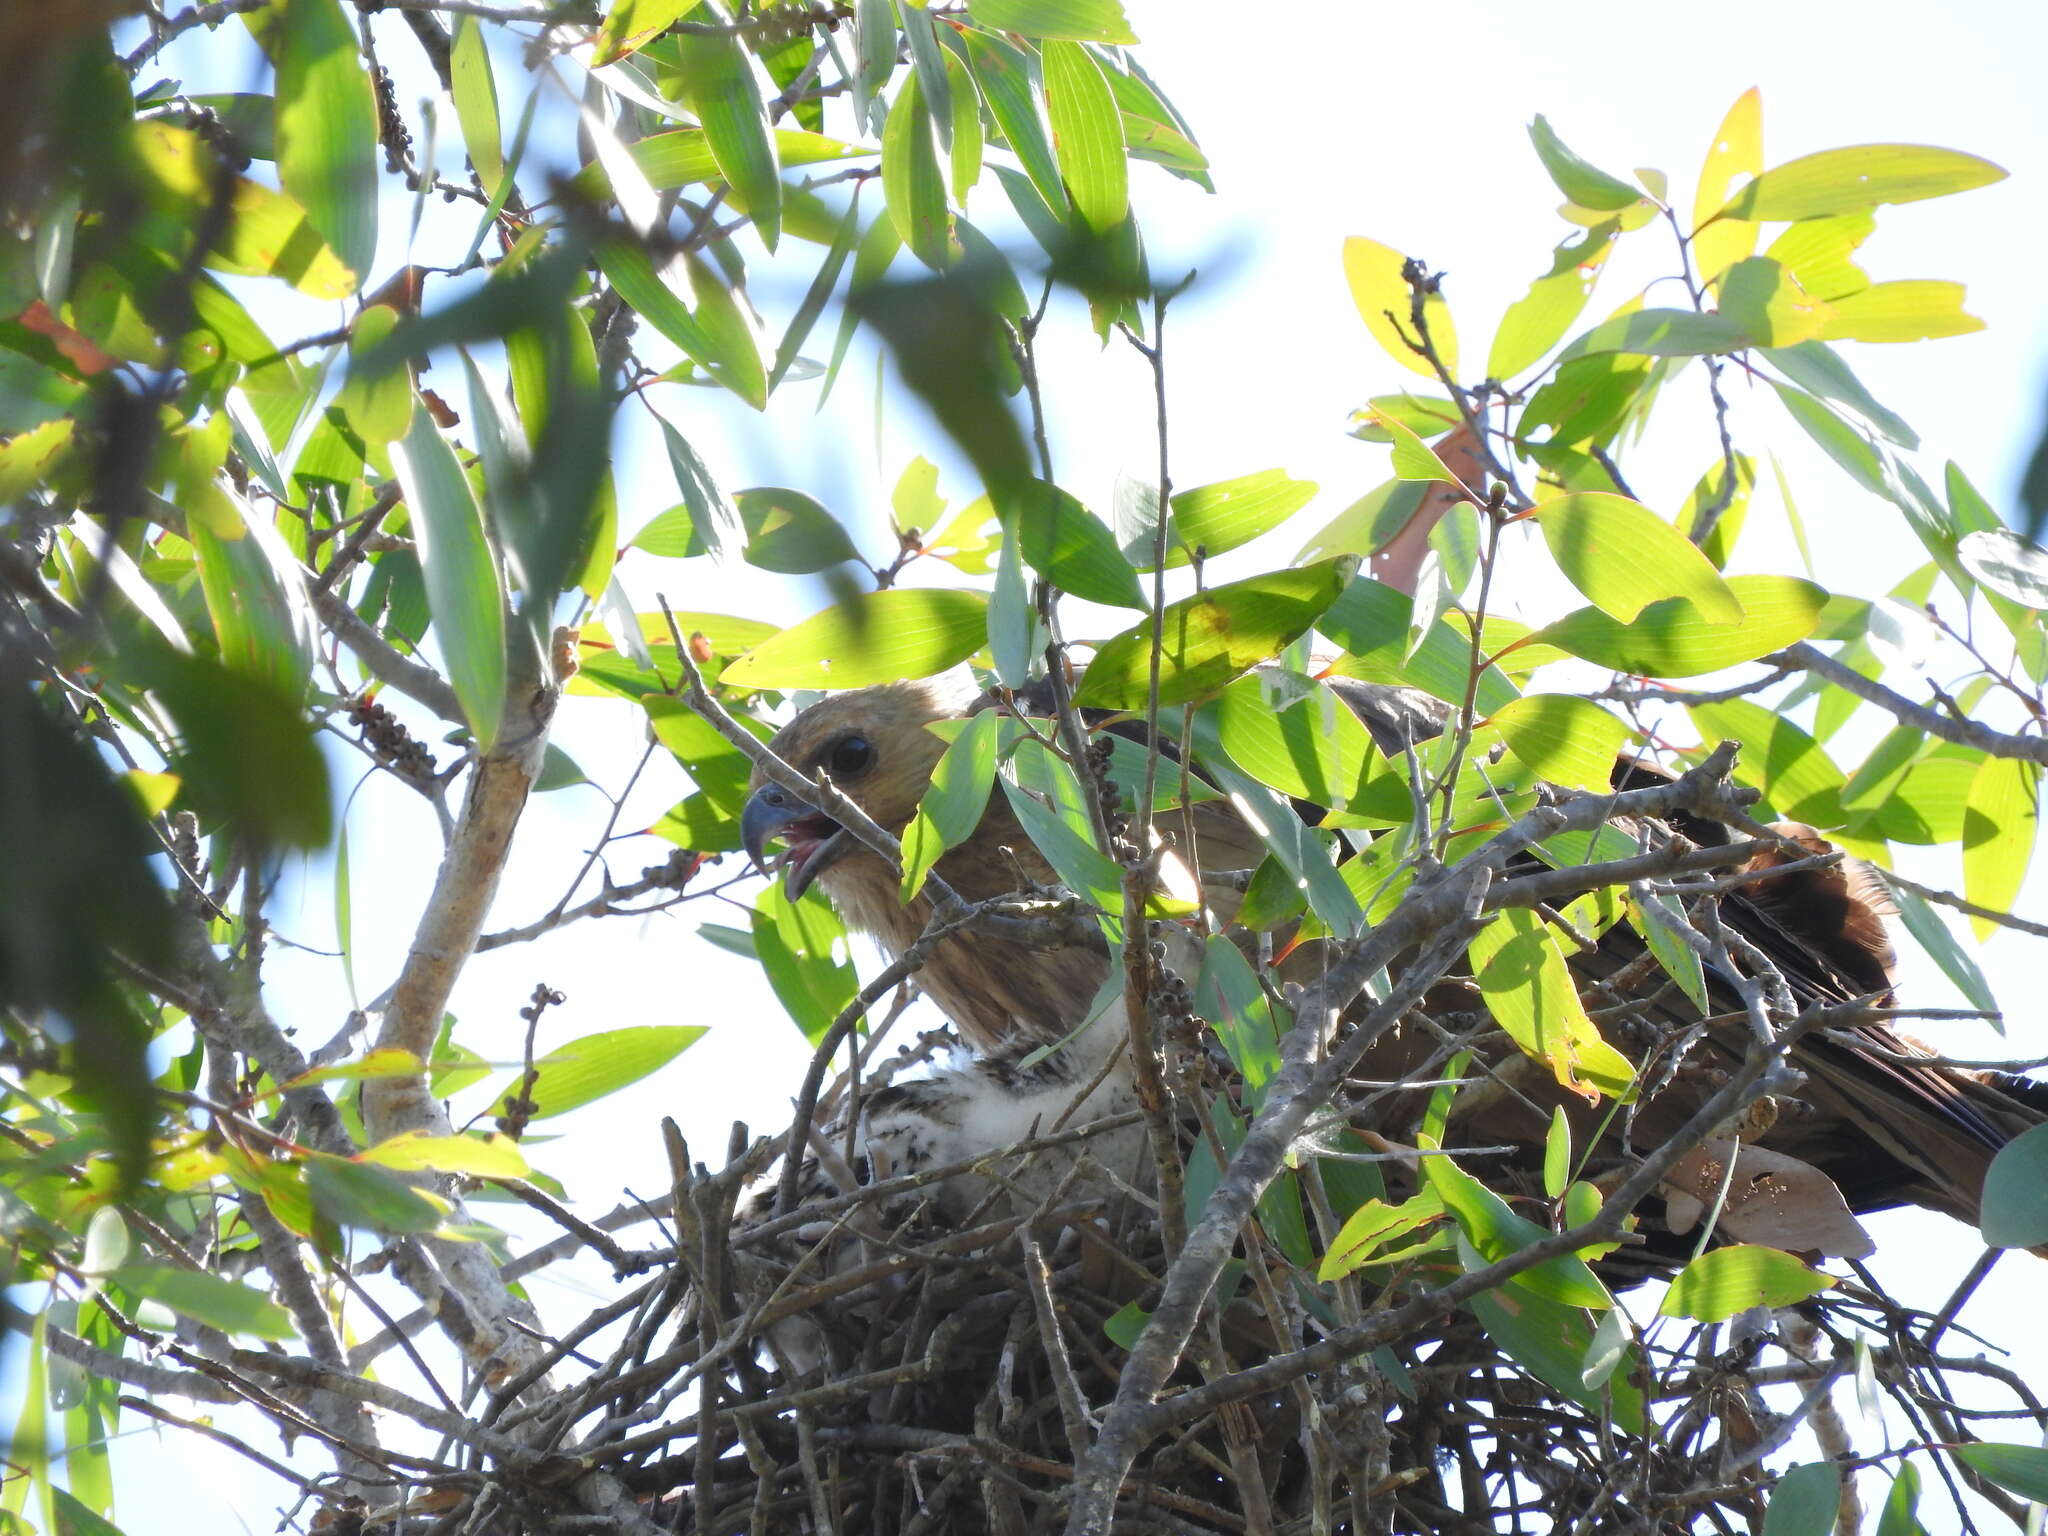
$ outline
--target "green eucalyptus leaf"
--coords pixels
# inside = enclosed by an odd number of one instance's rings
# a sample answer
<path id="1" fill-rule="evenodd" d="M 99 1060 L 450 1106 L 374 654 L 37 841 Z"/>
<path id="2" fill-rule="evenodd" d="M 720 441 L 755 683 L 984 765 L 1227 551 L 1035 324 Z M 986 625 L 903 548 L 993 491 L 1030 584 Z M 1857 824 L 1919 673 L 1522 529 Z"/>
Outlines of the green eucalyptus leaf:
<path id="1" fill-rule="evenodd" d="M 938 673 L 974 654 L 986 640 L 988 600 L 982 593 L 936 589 L 890 589 L 867 593 L 824 610 L 758 644 L 723 670 L 723 682 L 751 688 L 846 688 Z"/>
<path id="2" fill-rule="evenodd" d="M 410 431 L 390 448 L 395 473 L 403 486 L 419 544 L 429 603 L 452 685 L 481 748 L 487 749 L 496 741 L 505 703 L 507 660 L 503 588 L 467 476 L 423 403 L 415 403 Z"/>
<path id="3" fill-rule="evenodd" d="M 1167 606 L 1156 630 L 1162 638 L 1159 699 L 1163 705 L 1191 702 L 1217 691 L 1256 664 L 1274 656 L 1311 627 L 1342 591 L 1350 562 L 1333 560 L 1229 583 Z M 1083 680 L 1076 701 L 1096 707 L 1138 709 L 1146 707 L 1154 621 L 1149 619 L 1103 644 Z"/>

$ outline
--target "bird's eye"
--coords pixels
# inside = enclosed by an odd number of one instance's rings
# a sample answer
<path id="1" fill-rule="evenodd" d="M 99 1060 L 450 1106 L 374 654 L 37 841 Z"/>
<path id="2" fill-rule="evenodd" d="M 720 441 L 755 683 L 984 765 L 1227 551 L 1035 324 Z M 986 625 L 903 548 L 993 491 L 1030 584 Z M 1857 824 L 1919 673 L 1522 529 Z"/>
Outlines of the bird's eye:
<path id="1" fill-rule="evenodd" d="M 827 765 L 830 774 L 836 778 L 851 778 L 865 771 L 871 764 L 874 754 L 872 746 L 864 736 L 848 735 L 836 742 L 830 750 Z"/>

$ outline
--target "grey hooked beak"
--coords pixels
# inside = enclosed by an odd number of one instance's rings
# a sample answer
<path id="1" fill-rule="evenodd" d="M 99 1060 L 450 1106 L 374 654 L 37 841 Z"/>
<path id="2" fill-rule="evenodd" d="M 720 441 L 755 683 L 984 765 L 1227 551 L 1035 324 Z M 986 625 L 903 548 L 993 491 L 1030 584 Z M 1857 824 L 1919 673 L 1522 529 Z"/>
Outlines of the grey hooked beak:
<path id="1" fill-rule="evenodd" d="M 783 788 L 772 783 L 761 786 L 746 802 L 741 815 L 742 848 L 764 874 L 782 870 L 785 893 L 791 901 L 799 899 L 822 868 L 848 844 L 847 834 L 836 823 Z M 784 852 L 770 855 L 768 845 L 779 837 L 785 841 Z"/>

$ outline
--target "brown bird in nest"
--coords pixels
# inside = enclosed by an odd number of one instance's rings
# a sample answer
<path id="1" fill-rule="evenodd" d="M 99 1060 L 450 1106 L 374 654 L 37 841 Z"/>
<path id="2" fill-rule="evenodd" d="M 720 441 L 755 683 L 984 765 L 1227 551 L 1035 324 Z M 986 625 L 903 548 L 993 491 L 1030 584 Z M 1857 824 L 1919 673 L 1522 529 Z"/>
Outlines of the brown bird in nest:
<path id="1" fill-rule="evenodd" d="M 1855 1257 L 1871 1248 L 1851 1214 L 1913 1203 L 1976 1224 L 1988 1163 L 2013 1136 L 2048 1119 L 2048 1084 L 1940 1066 L 1924 1047 L 1878 1022 L 1804 1037 L 1790 1055 L 1806 1082 L 1687 1157 L 1665 1186 L 1669 1227 L 1682 1232 L 1719 1199 L 1721 1232 L 1740 1241 Z M 917 979 L 991 1069 L 976 1104 L 940 1104 L 953 1134 L 919 1154 L 937 1163 L 1019 1135 L 1050 1090 L 1084 1080 L 1121 1040 L 1121 1028 L 1090 1029 L 1033 1075 L 1006 1067 L 1029 1049 L 1063 1041 L 1085 1021 L 1110 968 L 1100 941 L 1046 950 L 970 929 L 939 940 Z M 1810 826 L 1778 824 L 1787 844 L 1753 855 L 1738 872 L 1752 877 L 1718 897 L 1719 921 L 1777 968 L 1797 1006 L 1862 999 L 1889 1006 L 1894 956 L 1881 915 L 1890 908 L 1873 873 L 1849 859 L 1767 874 L 1835 849 Z M 1653 1146 L 1684 1122 L 1743 1055 L 1749 1028 L 1735 980 L 1706 965 L 1709 1009 L 1704 1016 L 1654 964 L 1634 932 L 1619 922 L 1570 962 L 1582 993 L 1612 978 L 1631 1007 L 1603 1010 L 1608 1038 L 1644 1071 L 1639 1100 L 1621 1123 L 1632 1146 Z M 947 743 L 928 726 L 1002 705 L 949 678 L 865 687 L 812 704 L 774 737 L 773 750 L 809 778 L 821 773 L 886 829 L 899 833 L 912 819 Z M 933 907 L 923 894 L 904 904 L 887 863 L 824 813 L 757 775 L 742 821 L 744 844 L 759 865 L 779 870 L 792 898 L 816 883 L 848 924 L 897 957 L 923 932 Z M 1474 1144 L 1521 1144 L 1533 1155 L 1512 1161 L 1525 1177 L 1538 1164 L 1552 1105 L 1564 1105 L 1582 1146 L 1602 1133 L 1604 1111 L 1564 1092 L 1500 1036 L 1490 1054 L 1502 1091 L 1461 1095 L 1462 1132 Z M 972 836 L 939 859 L 935 871 L 967 902 L 1058 881 L 999 791 Z M 1418 691 L 1336 678 L 1329 684 L 1390 758 L 1441 733 L 1448 708 Z M 1192 832 L 1203 869 L 1253 869 L 1266 847 L 1228 799 L 1213 799 L 1161 820 L 1162 829 Z M 1359 1076 L 1384 1081 L 1405 1077 L 1435 1046 L 1421 1031 L 1394 1031 L 1362 1061 Z M 1705 847 L 1730 843 L 1728 828 L 1684 814 L 1624 828 L 1654 848 L 1680 836 Z M 1470 1011 L 1479 1000 L 1470 984 L 1447 983 L 1425 1001 L 1428 1012 Z M 1617 790 L 1669 780 L 1661 769 L 1623 759 L 1614 770 Z M 1367 1128 L 1400 1142 L 1413 1120 Z M 1612 1167 L 1621 1148 L 1610 1128 L 1600 1147 Z M 1225 921 L 1237 904 L 1234 892 L 1210 903 Z M 932 1106 L 886 1102 L 875 1107 L 923 1113 Z M 1027 712 L 1049 713 L 1048 700 L 1019 699 Z M 1323 808 L 1295 802 L 1305 820 L 1321 820 Z M 1107 728 L 1142 738 L 1142 727 L 1118 721 Z M 990 1112 L 1008 1095 L 1011 1113 Z"/>

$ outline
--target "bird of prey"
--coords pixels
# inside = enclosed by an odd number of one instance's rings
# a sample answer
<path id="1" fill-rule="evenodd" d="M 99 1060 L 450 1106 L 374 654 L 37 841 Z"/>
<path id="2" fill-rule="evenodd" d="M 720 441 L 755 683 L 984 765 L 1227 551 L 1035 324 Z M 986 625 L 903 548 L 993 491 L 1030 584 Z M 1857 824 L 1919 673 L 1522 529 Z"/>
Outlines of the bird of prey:
<path id="1" fill-rule="evenodd" d="M 2013 1136 L 2048 1119 L 2048 1087 L 2024 1079 L 1952 1069 L 1880 1022 L 1830 1036 L 1808 1035 L 1793 1050 L 1805 1086 L 1777 1105 L 1775 1122 L 1705 1146 L 1666 1191 L 1673 1227 L 1720 1194 L 1726 1203 L 1722 1230 L 1739 1239 L 1858 1256 L 1869 1243 L 1848 1214 L 1914 1203 L 1975 1223 L 1988 1162 Z M 999 704 L 950 678 L 886 684 L 828 697 L 804 710 L 773 739 L 774 751 L 809 778 L 822 774 L 885 828 L 899 833 L 913 817 L 946 743 L 927 726 Z M 1882 923 L 1883 893 L 1869 872 L 1847 861 L 1747 883 L 1721 897 L 1720 920 L 1778 967 L 1798 1004 L 1889 997 L 1893 954 Z M 918 979 L 926 992 L 983 1059 L 1001 1063 L 1029 1048 L 1063 1040 L 1085 1020 L 1109 969 L 1102 944 L 1044 950 L 967 929 L 938 941 Z M 1635 1035 L 1616 1042 L 1640 1060 L 1664 1049 L 1657 1082 L 1629 1112 L 1635 1145 L 1652 1145 L 1685 1121 L 1745 1047 L 1741 994 L 1709 965 L 1705 1016 L 1643 958 L 1642 942 L 1620 924 L 1572 963 L 1581 991 L 1613 978 L 1644 999 L 1625 1021 Z M 817 884 L 848 924 L 897 956 L 926 928 L 931 903 L 921 895 L 904 904 L 888 863 L 811 804 L 758 776 L 742 818 L 743 842 L 758 864 L 779 870 L 791 897 Z M 969 902 L 1057 879 L 999 793 L 973 834 L 938 860 L 936 871 Z M 1411 690 L 1340 680 L 1335 688 L 1390 756 L 1441 732 L 1446 706 Z M 1265 846 L 1226 799 L 1198 805 L 1189 819 L 1203 869 L 1245 869 L 1259 864 Z M 1045 1092 L 1048 1081 L 998 1070 L 922 1093 L 957 1123 L 988 1115 L 966 1103 Z M 1486 1112 L 1474 1139 L 1541 1148 L 1550 1105 L 1516 1093 Z M 1728 829 L 1683 815 L 1639 830 L 1646 839 L 1726 844 Z M 1398 1037 L 1365 1059 L 1362 1076 L 1397 1079 L 1421 1056 L 1412 1036 L 1406 1059 Z M 1798 1241 L 1813 1216 L 1812 1184 L 1840 1216 L 1821 1241 Z M 1785 823 L 1777 830 L 1807 853 L 1833 852 L 1814 829 Z M 1661 771 L 1626 761 L 1617 765 L 1617 789 L 1653 781 Z M 1096 1029 L 1109 1042 L 1053 1082 L 1084 1076 L 1122 1032 Z M 1751 860 L 1750 874 L 1794 861 L 1797 854 L 1780 849 Z"/>

